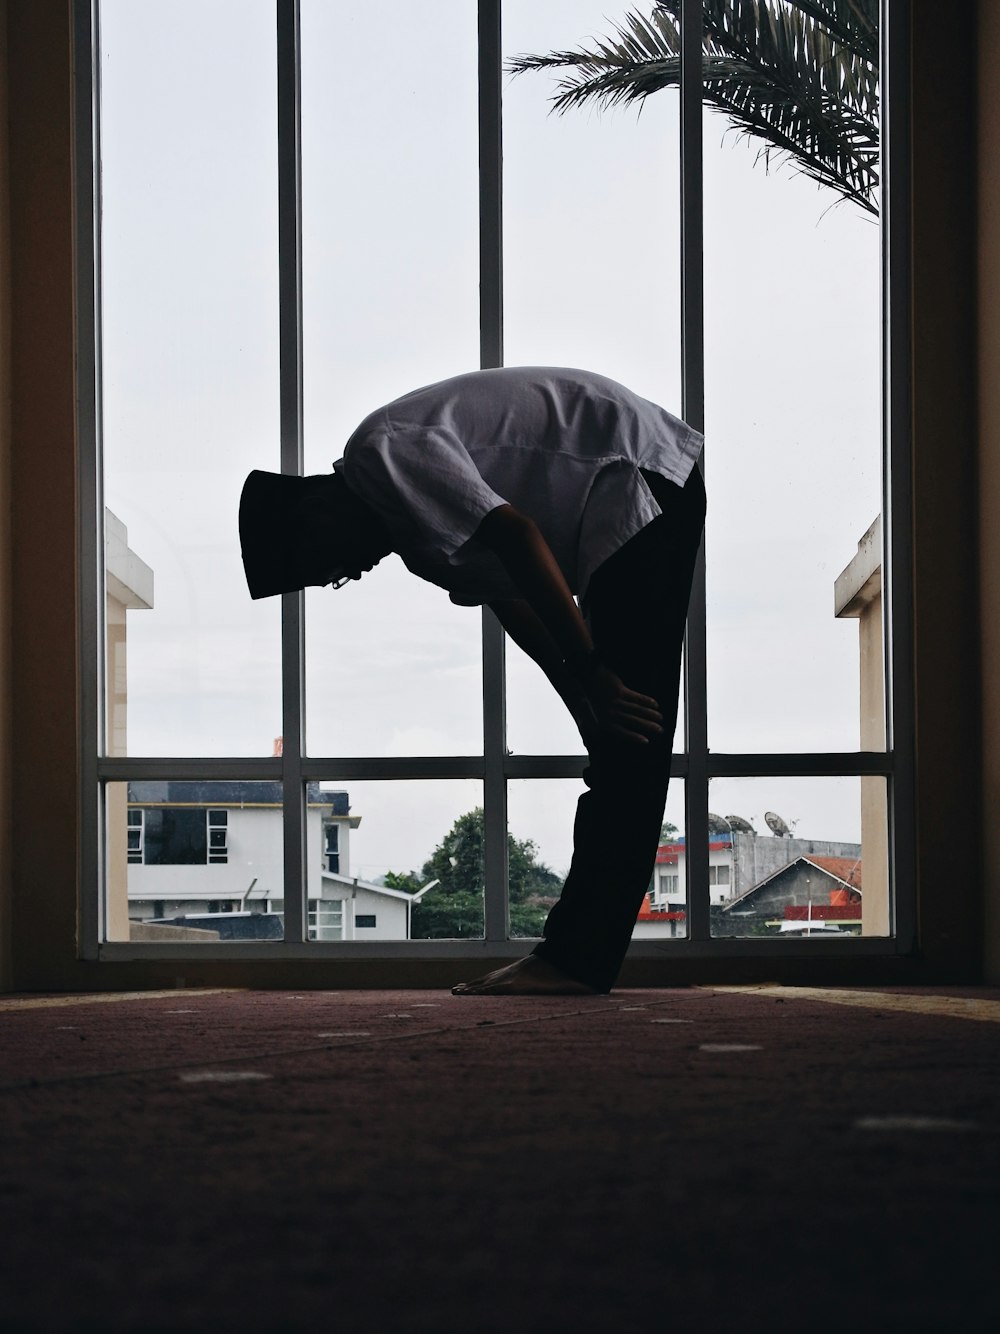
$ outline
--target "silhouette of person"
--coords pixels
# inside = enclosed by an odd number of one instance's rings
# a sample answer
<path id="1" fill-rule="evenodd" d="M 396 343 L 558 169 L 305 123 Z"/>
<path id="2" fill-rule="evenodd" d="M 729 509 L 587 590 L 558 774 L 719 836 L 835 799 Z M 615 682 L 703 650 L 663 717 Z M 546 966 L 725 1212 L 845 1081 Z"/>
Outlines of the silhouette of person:
<path id="1" fill-rule="evenodd" d="M 393 551 L 411 572 L 444 588 L 458 605 L 489 605 L 512 638 L 540 666 L 578 725 L 589 759 L 574 827 L 574 850 L 567 878 L 532 954 L 455 989 L 456 994 L 583 994 L 608 992 L 618 974 L 654 866 L 668 785 L 688 600 L 705 513 L 705 493 L 697 461 L 703 437 L 683 421 L 604 376 L 579 370 L 528 367 L 472 372 L 410 392 L 365 418 L 329 474 L 299 478 L 255 471 L 246 479 L 239 511 L 244 568 L 252 598 L 357 579 Z"/>

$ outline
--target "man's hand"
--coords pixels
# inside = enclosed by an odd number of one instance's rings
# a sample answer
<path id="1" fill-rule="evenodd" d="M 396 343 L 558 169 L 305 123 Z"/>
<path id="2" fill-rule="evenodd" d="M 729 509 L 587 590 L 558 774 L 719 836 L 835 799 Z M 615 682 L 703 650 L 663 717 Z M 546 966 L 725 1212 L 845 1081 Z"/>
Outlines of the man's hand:
<path id="1" fill-rule="evenodd" d="M 524 599 L 491 603 L 505 628 L 545 671 L 573 714 L 589 752 L 604 737 L 642 746 L 662 733 L 662 715 L 657 701 L 634 691 L 594 656 L 594 644 L 578 607 L 551 550 L 534 521 L 505 503 L 492 511 L 482 521 L 475 538 L 497 555 Z"/>
<path id="2" fill-rule="evenodd" d="M 659 705 L 656 700 L 631 690 L 615 673 L 601 663 L 596 663 L 590 670 L 582 684 L 587 698 L 592 708 L 600 734 L 638 745 L 647 744 L 663 732 L 663 720 Z"/>

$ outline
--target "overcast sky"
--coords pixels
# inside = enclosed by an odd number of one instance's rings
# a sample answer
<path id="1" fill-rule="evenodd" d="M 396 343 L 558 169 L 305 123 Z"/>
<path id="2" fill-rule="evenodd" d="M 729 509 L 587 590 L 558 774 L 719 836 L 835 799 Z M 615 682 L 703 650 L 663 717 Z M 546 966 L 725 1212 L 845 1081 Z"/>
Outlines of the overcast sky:
<path id="1" fill-rule="evenodd" d="M 156 578 L 154 610 L 129 613 L 129 752 L 134 755 L 267 755 L 280 728 L 279 600 L 250 603 L 241 570 L 235 521 L 240 487 L 249 468 L 279 468 L 273 0 L 104 0 L 102 21 L 106 499 Z M 858 749 L 858 623 L 833 618 L 833 584 L 880 508 L 878 226 L 784 166 L 766 174 L 754 148 L 705 115 L 706 432 L 710 745 L 718 751 Z M 306 471 L 326 471 L 360 417 L 401 392 L 478 365 L 476 7 L 472 0 L 383 0 L 377 6 L 302 0 Z M 550 77 L 515 79 L 504 91 L 506 362 L 584 366 L 612 376 L 675 411 L 680 411 L 677 100 L 667 92 L 636 110 L 549 115 Z M 311 754 L 465 754 L 481 752 L 479 618 L 389 560 L 357 586 L 307 595 L 307 719 Z M 457 815 L 482 799 L 478 784 L 352 784 L 354 873 L 366 877 L 418 867 Z M 763 810 L 776 809 L 806 837 L 860 838 L 857 779 L 752 780 L 717 784 L 711 808 L 746 815 L 764 833 Z M 504 54 L 577 45 L 626 11 L 607 0 L 505 0 Z M 509 747 L 520 752 L 574 752 L 578 743 L 534 667 L 509 650 Z M 511 827 L 560 872 L 568 864 L 575 783 L 518 784 L 511 786 Z M 681 825 L 682 789 L 675 784 L 667 814 Z"/>

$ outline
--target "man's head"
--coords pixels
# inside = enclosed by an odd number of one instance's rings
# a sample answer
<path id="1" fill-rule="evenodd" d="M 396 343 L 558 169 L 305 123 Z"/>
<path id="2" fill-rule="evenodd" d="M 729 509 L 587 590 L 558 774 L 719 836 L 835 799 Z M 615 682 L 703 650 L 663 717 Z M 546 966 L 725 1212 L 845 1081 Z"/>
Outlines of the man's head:
<path id="1" fill-rule="evenodd" d="M 386 525 L 362 499 L 351 492 L 338 472 L 305 477 L 288 476 L 255 470 L 249 474 L 242 492 L 239 515 L 240 537 L 244 566 L 251 597 L 257 599 L 310 586 L 339 585 L 368 571 L 393 549 Z"/>

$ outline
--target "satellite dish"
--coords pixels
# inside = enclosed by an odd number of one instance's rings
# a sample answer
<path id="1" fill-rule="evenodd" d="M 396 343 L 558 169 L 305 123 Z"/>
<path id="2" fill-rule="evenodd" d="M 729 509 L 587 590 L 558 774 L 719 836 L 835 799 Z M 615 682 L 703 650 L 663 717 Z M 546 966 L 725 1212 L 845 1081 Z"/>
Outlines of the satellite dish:
<path id="1" fill-rule="evenodd" d="M 752 823 L 740 816 L 731 814 L 725 817 L 733 831 L 743 833 L 756 834 L 756 831 Z"/>
<path id="2" fill-rule="evenodd" d="M 770 811 L 766 811 L 764 817 L 765 821 L 775 836 L 780 837 L 786 837 L 791 835 L 791 830 L 784 820 L 777 813 Z"/>
<path id="3" fill-rule="evenodd" d="M 728 819 L 713 813 L 709 811 L 708 816 L 708 828 L 710 834 L 720 834 L 730 832 L 730 825 Z"/>

